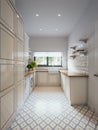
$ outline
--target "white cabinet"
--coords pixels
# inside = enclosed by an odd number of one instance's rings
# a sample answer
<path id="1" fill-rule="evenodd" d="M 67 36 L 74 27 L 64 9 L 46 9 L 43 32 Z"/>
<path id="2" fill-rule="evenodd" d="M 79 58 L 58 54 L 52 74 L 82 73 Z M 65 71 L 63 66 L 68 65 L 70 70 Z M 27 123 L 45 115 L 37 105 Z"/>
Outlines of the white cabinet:
<path id="1" fill-rule="evenodd" d="M 60 86 L 61 82 L 60 84 L 60 76 L 59 72 L 55 72 L 43 71 L 37 71 L 36 74 L 36 85 L 39 86 Z"/>
<path id="2" fill-rule="evenodd" d="M 34 85 L 34 74 L 31 74 L 25 77 L 25 95 L 24 100 L 26 100 L 32 92 L 35 86 Z"/>
<path id="3" fill-rule="evenodd" d="M 20 16 L 18 14 L 17 17 L 17 35 L 22 41 L 23 39 L 23 22 Z"/>
<path id="4" fill-rule="evenodd" d="M 12 31 L 14 31 L 14 12 L 12 7 L 9 1 L 7 0 L 1 0 L 0 3 L 0 18 L 3 23 L 4 24 Z"/>
<path id="5" fill-rule="evenodd" d="M 21 82 L 17 84 L 17 94 L 16 92 L 17 96 L 17 109 L 20 109 L 24 102 L 24 80 L 22 81 Z"/>
<path id="6" fill-rule="evenodd" d="M 19 61 L 23 61 L 24 59 L 24 54 L 23 56 L 24 48 L 22 41 L 20 41 L 20 40 L 16 38 L 15 49 L 15 60 Z"/>
<path id="7" fill-rule="evenodd" d="M 15 66 L 16 68 L 16 76 L 15 74 L 16 78 L 15 81 L 18 82 L 24 79 L 24 63 L 22 62 L 17 62 Z"/>
<path id="8" fill-rule="evenodd" d="M 48 73 L 46 72 L 36 72 L 37 80 L 37 86 L 42 86 L 43 84 L 43 86 L 47 85 L 48 81 L 47 83 L 48 79 Z"/>
<path id="9" fill-rule="evenodd" d="M 48 74 L 48 84 L 51 86 L 60 86 L 60 76 L 58 72 L 51 72 L 49 73 Z"/>
<path id="10" fill-rule="evenodd" d="M 0 58 L 4 59 L 13 60 L 14 58 L 14 52 L 15 38 L 11 33 L 6 30 L 8 29 L 6 29 L 2 26 L 0 26 Z"/>
<path id="11" fill-rule="evenodd" d="M 66 97 L 71 105 L 78 104 L 87 104 L 87 88 L 88 84 L 87 86 L 88 78 L 89 77 L 77 76 L 68 76 L 62 73 L 61 74 L 61 81 L 62 87 L 64 91 Z"/>
<path id="12" fill-rule="evenodd" d="M 6 89 L 12 86 L 13 84 L 14 86 L 14 65 L 10 63 L 11 64 L 6 64 L 0 65 L 0 76 L 1 74 L 0 79 L 1 83 L 0 84 L 1 87 L 0 88 L 1 91 Z"/>
<path id="13" fill-rule="evenodd" d="M 1 128 L 4 127 L 4 126 L 8 121 L 10 119 L 14 112 L 14 89 L 12 89 L 12 90 L 4 94 L 0 99 L 0 104 L 1 102 L 0 109 L 0 120 Z"/>

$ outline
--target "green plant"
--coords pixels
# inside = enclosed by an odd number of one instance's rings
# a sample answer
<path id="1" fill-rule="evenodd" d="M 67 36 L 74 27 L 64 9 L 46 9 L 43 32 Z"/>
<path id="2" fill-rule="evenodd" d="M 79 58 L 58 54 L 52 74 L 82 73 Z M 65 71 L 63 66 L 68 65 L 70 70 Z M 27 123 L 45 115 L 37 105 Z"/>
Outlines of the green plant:
<path id="1" fill-rule="evenodd" d="M 32 69 L 32 71 L 34 67 L 37 67 L 37 65 L 36 61 L 31 61 L 27 66 L 28 70 Z"/>
<path id="2" fill-rule="evenodd" d="M 33 67 L 33 66 L 30 62 L 27 66 L 28 70 L 32 69 Z"/>
<path id="3" fill-rule="evenodd" d="M 37 65 L 36 61 L 32 61 L 31 63 L 33 67 L 37 67 Z"/>

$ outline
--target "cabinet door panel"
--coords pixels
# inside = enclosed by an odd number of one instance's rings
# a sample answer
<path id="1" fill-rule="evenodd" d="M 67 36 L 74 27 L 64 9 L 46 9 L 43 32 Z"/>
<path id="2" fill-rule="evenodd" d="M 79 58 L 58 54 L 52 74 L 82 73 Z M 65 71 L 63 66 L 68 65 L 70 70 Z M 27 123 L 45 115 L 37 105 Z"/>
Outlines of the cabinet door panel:
<path id="1" fill-rule="evenodd" d="M 98 21 L 97 19 L 95 26 L 95 62 L 94 69 L 94 73 L 98 75 Z M 95 77 L 94 75 L 95 89 L 95 110 L 98 114 L 98 77 Z"/>
<path id="2" fill-rule="evenodd" d="M 11 91 L 2 97 L 1 98 L 1 109 L 0 107 L 1 113 L 1 128 L 2 128 L 12 115 L 14 111 L 14 90 Z"/>
<path id="3" fill-rule="evenodd" d="M 23 23 L 20 17 L 18 15 L 17 20 L 17 34 L 20 39 L 23 40 Z"/>
<path id="4" fill-rule="evenodd" d="M 17 85 L 17 105 L 18 109 L 23 105 L 24 99 L 24 81 L 21 82 L 21 83 Z"/>
<path id="5" fill-rule="evenodd" d="M 60 86 L 60 78 L 59 73 L 56 74 L 54 73 L 50 74 L 49 75 L 49 85 Z"/>
<path id="6" fill-rule="evenodd" d="M 38 77 L 38 84 L 36 84 L 40 86 L 41 85 L 47 85 L 48 83 L 47 84 L 48 78 L 47 72 L 37 72 L 37 77 L 38 75 L 37 79 Z"/>
<path id="7" fill-rule="evenodd" d="M 18 63 L 16 66 L 16 71 L 17 69 L 16 74 L 16 82 L 19 81 L 23 80 L 24 78 L 24 64 L 22 63 Z"/>
<path id="8" fill-rule="evenodd" d="M 14 55 L 14 44 L 15 40 L 13 36 L 11 35 L 9 35 L 11 34 L 6 31 L 0 28 L 0 37 L 1 37 L 0 41 L 1 47 L 0 52 L 1 50 L 1 56 L 0 57 L 3 59 L 13 59 Z"/>
<path id="9" fill-rule="evenodd" d="M 5 89 L 6 89 L 14 84 L 14 65 L 10 65 L 4 64 L 5 65 L 0 65 L 0 66 L 1 71 L 0 69 L 1 80 L 0 78 L 1 82 L 1 91 Z"/>
<path id="10" fill-rule="evenodd" d="M 13 10 L 11 6 L 8 2 L 7 0 L 1 0 L 1 6 L 0 13 L 0 17 L 3 21 L 9 28 L 9 29 L 13 30 L 13 25 L 14 15 Z"/>
<path id="11" fill-rule="evenodd" d="M 15 53 L 16 55 L 15 56 L 16 60 L 21 61 L 25 60 L 23 58 L 23 45 L 20 40 L 16 40 L 15 47 Z"/>

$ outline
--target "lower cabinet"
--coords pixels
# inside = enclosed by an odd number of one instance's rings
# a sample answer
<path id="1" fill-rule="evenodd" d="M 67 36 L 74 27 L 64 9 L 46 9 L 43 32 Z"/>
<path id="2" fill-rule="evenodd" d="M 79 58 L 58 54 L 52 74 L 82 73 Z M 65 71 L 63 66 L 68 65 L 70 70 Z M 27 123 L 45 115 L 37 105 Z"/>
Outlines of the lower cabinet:
<path id="1" fill-rule="evenodd" d="M 17 110 L 21 108 L 24 102 L 24 79 L 23 81 L 19 82 L 16 87 L 16 98 L 17 106 Z"/>
<path id="2" fill-rule="evenodd" d="M 71 77 L 66 75 L 62 73 L 61 74 L 61 84 L 62 88 L 64 91 L 66 97 L 71 105 L 80 104 L 87 104 L 87 85 L 88 87 L 87 83 L 88 77 L 85 77 L 81 76 L 83 77 L 73 76 Z"/>
<path id="3" fill-rule="evenodd" d="M 60 86 L 61 82 L 60 84 L 60 77 L 59 72 L 52 72 L 44 71 L 46 72 L 42 71 L 37 71 L 36 74 L 36 85 L 39 86 Z"/>
<path id="4" fill-rule="evenodd" d="M 1 103 L 0 108 L 0 130 L 2 129 L 3 130 L 7 130 L 8 129 L 8 125 L 12 118 L 15 112 L 15 91 L 14 86 L 12 89 L 11 87 L 8 91 L 7 89 L 5 93 L 4 91 L 0 96 L 0 105 Z"/>
<path id="5" fill-rule="evenodd" d="M 34 88 L 34 74 L 32 74 L 25 77 L 25 88 L 24 92 L 25 90 L 24 97 L 25 102 L 26 100 L 32 92 Z"/>

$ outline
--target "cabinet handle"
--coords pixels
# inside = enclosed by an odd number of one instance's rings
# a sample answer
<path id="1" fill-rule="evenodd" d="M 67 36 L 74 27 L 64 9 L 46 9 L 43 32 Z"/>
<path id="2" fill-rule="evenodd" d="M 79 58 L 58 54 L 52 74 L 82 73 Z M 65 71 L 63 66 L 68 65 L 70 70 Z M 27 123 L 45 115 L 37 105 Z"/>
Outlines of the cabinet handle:
<path id="1" fill-rule="evenodd" d="M 98 77 L 98 74 L 94 74 L 95 77 Z"/>

